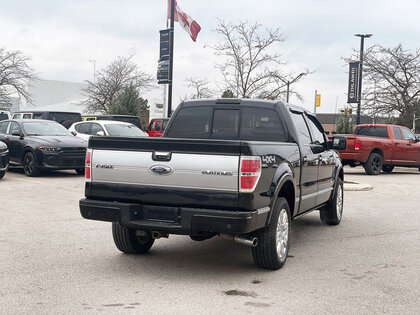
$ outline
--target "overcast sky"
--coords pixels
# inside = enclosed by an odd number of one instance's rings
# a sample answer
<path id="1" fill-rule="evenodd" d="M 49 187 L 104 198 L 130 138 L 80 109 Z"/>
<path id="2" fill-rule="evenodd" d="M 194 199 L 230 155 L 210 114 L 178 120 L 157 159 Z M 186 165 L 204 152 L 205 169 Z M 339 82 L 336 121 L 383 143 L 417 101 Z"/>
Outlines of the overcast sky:
<path id="1" fill-rule="evenodd" d="M 345 1 L 337 0 L 297 0 L 293 1 L 275 0 L 214 0 L 210 1 L 178 0 L 180 7 L 201 25 L 202 29 L 195 44 L 179 25 L 175 24 L 174 87 L 174 104 L 179 103 L 179 98 L 190 93 L 183 80 L 187 77 L 206 77 L 213 83 L 221 78 L 214 66 L 217 59 L 209 47 L 220 39 L 214 31 L 219 19 L 235 22 L 247 20 L 252 23 L 257 22 L 268 28 L 280 27 L 287 40 L 275 48 L 288 63 L 287 70 L 299 73 L 304 67 L 316 72 L 293 87 L 305 97 L 302 103 L 293 98 L 289 101 L 313 110 L 315 89 L 322 95 L 321 112 L 335 112 L 337 99 L 338 108 L 345 106 L 347 85 L 347 67 L 340 57 L 348 57 L 354 49 L 359 49 L 360 40 L 353 35 L 359 33 L 373 33 L 373 38 L 366 40 L 365 47 L 375 44 L 394 46 L 400 43 L 407 49 L 420 48 L 419 38 L 420 30 L 420 0 L 384 0 Z M 95 58 L 97 69 L 104 67 L 118 56 L 125 56 L 134 53 L 136 62 L 142 70 L 156 77 L 157 62 L 159 51 L 159 30 L 165 28 L 167 0 L 146 1 L 142 0 L 36 0 L 0 0 L 0 45 L 10 50 L 19 50 L 32 58 L 32 66 L 44 79 L 80 82 L 93 77 L 93 64 L 88 61 Z M 160 97 L 161 92 L 158 88 L 144 96 L 152 100 Z"/>

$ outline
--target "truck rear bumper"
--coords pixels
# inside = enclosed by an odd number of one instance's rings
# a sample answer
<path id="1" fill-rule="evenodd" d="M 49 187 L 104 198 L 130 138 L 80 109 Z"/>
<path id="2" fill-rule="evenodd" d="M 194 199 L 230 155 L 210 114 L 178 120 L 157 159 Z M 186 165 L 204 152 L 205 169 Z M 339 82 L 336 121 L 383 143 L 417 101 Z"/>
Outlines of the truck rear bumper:
<path id="1" fill-rule="evenodd" d="M 251 211 L 236 211 L 195 208 L 154 206 L 138 204 L 107 201 L 101 201 L 89 199 L 81 199 L 79 203 L 81 214 L 83 218 L 87 219 L 112 222 L 119 222 L 122 226 L 135 229 L 161 231 L 173 234 L 179 234 L 188 235 L 212 232 L 216 233 L 243 234 L 249 233 L 265 226 L 266 224 L 269 212 L 269 207 L 264 208 Z"/>
<path id="2" fill-rule="evenodd" d="M 339 152 L 340 156 L 341 159 L 344 165 L 347 165 L 352 163 L 353 162 L 359 163 L 361 162 L 365 162 L 361 153 L 362 152 Z"/>

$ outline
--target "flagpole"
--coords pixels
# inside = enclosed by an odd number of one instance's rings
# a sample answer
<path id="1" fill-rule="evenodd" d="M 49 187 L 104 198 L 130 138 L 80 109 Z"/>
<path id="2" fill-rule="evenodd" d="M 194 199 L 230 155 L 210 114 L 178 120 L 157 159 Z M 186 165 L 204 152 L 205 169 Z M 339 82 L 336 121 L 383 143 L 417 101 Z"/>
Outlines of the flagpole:
<path id="1" fill-rule="evenodd" d="M 175 4 L 175 0 L 170 0 L 171 2 L 171 11 L 170 30 L 169 45 L 170 49 L 169 72 L 169 77 L 168 96 L 167 117 L 169 118 L 171 117 L 172 107 L 172 101 L 173 71 L 173 63 L 174 41 L 174 26 Z"/>

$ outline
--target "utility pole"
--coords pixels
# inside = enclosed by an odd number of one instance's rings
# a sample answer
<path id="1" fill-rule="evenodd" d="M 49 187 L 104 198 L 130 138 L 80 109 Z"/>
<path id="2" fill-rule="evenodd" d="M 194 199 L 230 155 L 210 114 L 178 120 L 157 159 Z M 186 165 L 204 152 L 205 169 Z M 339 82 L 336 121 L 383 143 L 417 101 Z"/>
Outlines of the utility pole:
<path id="1" fill-rule="evenodd" d="M 286 103 L 289 103 L 289 91 L 290 81 L 287 81 L 287 93 L 286 91 L 287 94 L 286 99 Z"/>
<path id="2" fill-rule="evenodd" d="M 171 5 L 170 28 L 169 45 L 170 49 L 169 64 L 169 77 L 168 96 L 167 117 L 169 118 L 171 117 L 172 107 L 172 99 L 173 77 L 173 63 L 174 41 L 174 26 L 175 4 L 175 0 L 171 0 Z"/>
<path id="3" fill-rule="evenodd" d="M 360 124 L 361 104 L 362 81 L 363 59 L 364 43 L 364 38 L 369 38 L 373 35 L 371 34 L 355 34 L 356 37 L 360 37 L 361 38 L 360 51 L 359 80 L 358 89 L 358 97 L 356 123 L 357 125 Z"/>

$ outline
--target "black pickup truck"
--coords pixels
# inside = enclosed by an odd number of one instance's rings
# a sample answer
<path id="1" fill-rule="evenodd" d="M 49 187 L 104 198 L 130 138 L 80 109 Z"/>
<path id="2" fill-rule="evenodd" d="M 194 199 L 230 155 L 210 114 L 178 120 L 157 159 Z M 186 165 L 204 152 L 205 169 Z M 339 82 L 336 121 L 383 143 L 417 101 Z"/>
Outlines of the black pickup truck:
<path id="1" fill-rule="evenodd" d="M 340 157 L 333 149 L 333 142 L 328 142 L 322 127 L 316 118 L 304 109 L 276 101 L 240 99 L 218 99 L 183 102 L 179 105 L 161 138 L 138 138 L 94 137 L 90 139 L 86 159 L 86 176 L 85 198 L 80 201 L 80 210 L 83 218 L 111 222 L 115 245 L 121 252 L 135 254 L 147 252 L 156 239 L 173 234 L 189 235 L 193 240 L 201 241 L 217 235 L 251 246 L 255 263 L 262 268 L 277 269 L 283 265 L 287 257 L 290 244 L 291 218 L 319 208 L 321 220 L 327 224 L 335 225 L 341 222 L 343 207 L 343 171 Z"/>

